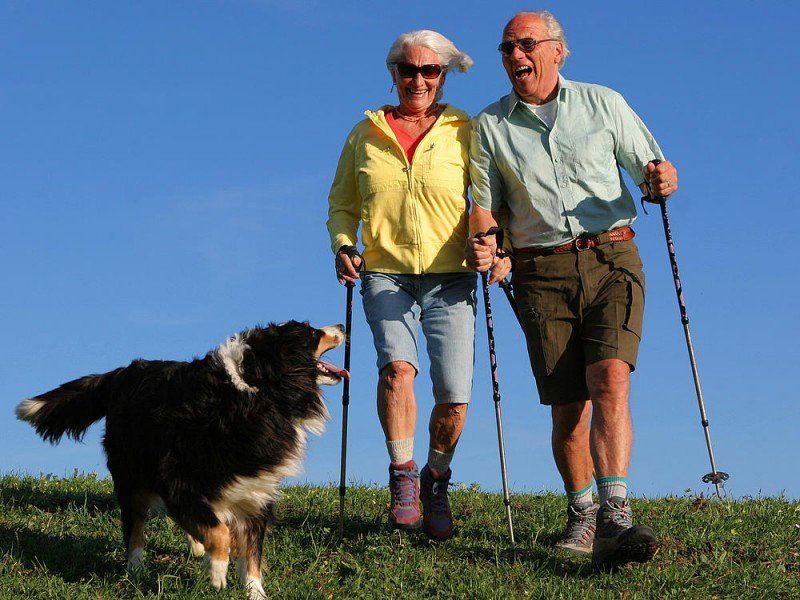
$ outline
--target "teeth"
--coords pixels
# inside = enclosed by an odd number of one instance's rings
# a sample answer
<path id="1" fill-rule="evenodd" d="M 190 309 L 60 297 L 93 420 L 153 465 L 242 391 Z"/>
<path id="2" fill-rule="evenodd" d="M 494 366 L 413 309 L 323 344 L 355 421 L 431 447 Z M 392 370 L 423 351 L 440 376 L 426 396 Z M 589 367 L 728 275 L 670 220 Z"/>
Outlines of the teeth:
<path id="1" fill-rule="evenodd" d="M 519 76 L 520 75 L 526 73 L 528 73 L 532 71 L 531 67 L 527 66 L 518 66 L 514 71 L 515 75 Z"/>

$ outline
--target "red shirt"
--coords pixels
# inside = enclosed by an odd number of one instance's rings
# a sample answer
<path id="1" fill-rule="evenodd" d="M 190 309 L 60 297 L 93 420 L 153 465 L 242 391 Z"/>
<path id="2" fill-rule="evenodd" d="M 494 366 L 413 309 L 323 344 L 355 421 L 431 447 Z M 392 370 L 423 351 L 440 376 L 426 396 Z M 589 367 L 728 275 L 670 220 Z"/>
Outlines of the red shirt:
<path id="1" fill-rule="evenodd" d="M 423 134 L 416 138 L 413 137 L 404 130 L 399 127 L 397 120 L 394 115 L 394 111 L 390 110 L 385 112 L 385 117 L 389 125 L 407 156 L 409 163 L 411 163 L 417 146 L 424 136 Z"/>

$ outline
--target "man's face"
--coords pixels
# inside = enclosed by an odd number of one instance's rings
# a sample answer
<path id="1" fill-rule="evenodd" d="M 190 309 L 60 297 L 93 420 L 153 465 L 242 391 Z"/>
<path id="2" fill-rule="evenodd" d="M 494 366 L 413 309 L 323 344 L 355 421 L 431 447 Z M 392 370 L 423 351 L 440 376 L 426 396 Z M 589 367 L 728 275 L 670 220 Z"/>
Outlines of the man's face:
<path id="1" fill-rule="evenodd" d="M 537 44 L 530 52 L 524 52 L 516 46 L 510 55 L 503 54 L 503 64 L 514 89 L 519 97 L 524 101 L 537 104 L 543 103 L 556 90 L 558 79 L 558 64 L 563 53 L 563 46 L 561 42 L 550 41 Z M 536 40 L 547 40 L 549 36 L 544 20 L 534 15 L 521 15 L 511 20 L 503 31 L 502 42 L 532 38 Z"/>

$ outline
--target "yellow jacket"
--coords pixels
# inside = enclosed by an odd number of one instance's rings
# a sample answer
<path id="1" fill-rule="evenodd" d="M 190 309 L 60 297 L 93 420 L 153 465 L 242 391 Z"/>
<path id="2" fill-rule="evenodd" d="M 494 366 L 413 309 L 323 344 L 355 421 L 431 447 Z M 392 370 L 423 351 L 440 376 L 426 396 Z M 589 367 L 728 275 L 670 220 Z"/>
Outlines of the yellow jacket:
<path id="1" fill-rule="evenodd" d="M 470 127 L 468 115 L 448 105 L 417 147 L 411 165 L 383 115 L 390 107 L 365 112 L 367 118 L 357 124 L 348 136 L 341 154 L 329 197 L 329 217 L 327 224 L 334 253 L 343 245 L 356 245 L 357 226 L 362 222 L 363 255 L 368 271 L 403 274 L 446 273 L 465 272 L 465 244 L 468 232 L 469 143 Z"/>

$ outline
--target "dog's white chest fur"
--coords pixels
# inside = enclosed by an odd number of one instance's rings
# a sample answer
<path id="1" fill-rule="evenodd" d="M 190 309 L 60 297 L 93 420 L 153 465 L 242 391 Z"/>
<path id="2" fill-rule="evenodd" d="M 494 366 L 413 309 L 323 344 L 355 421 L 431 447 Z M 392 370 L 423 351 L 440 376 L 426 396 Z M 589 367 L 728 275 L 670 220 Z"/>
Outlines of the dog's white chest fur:
<path id="1" fill-rule="evenodd" d="M 319 435 L 323 433 L 328 415 L 309 420 L 295 426 L 296 436 L 296 446 L 283 462 L 270 470 L 263 470 L 257 476 L 247 477 L 238 477 L 223 489 L 218 499 L 212 503 L 212 508 L 218 519 L 227 523 L 246 519 L 261 512 L 268 503 L 276 501 L 280 495 L 280 483 L 284 478 L 299 475 L 302 471 L 302 464 L 307 442 L 307 431 Z"/>

